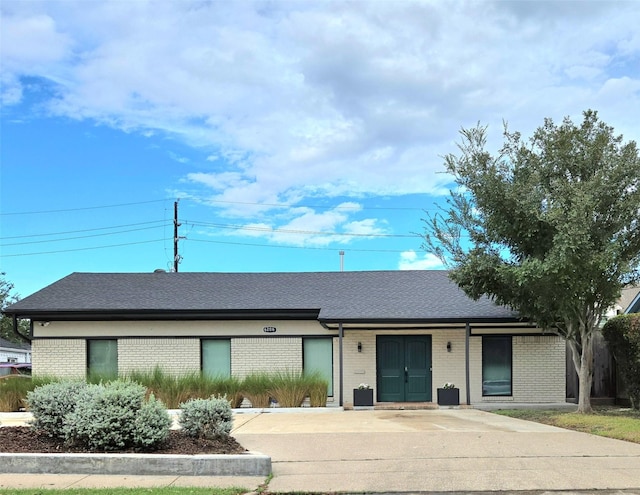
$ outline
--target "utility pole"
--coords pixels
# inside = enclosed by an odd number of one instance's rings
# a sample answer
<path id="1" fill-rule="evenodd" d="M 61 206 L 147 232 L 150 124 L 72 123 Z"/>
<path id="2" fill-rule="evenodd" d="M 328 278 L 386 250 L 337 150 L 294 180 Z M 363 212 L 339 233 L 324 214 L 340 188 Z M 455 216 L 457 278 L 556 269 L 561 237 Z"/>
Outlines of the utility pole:
<path id="1" fill-rule="evenodd" d="M 174 272 L 178 273 L 178 266 L 180 261 L 180 257 L 178 251 L 178 243 L 179 239 L 178 232 L 178 227 L 181 225 L 178 220 L 178 199 L 174 203 Z"/>

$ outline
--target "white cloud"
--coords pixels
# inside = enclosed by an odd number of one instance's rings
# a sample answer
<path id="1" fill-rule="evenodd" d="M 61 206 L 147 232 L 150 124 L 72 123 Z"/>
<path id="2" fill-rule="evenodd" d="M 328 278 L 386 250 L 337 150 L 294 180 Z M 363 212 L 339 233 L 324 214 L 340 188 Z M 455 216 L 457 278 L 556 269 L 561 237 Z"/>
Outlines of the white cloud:
<path id="1" fill-rule="evenodd" d="M 425 253 L 420 256 L 413 250 L 404 251 L 400 256 L 400 260 L 398 265 L 398 269 L 403 270 L 424 270 L 441 269 L 445 268 L 441 261 L 434 255 L 430 253 Z"/>
<path id="2" fill-rule="evenodd" d="M 3 1 L 3 97 L 6 104 L 15 104 L 26 96 L 20 77 L 33 76 L 56 82 L 56 94 L 47 103 L 50 112 L 78 119 L 91 119 L 120 129 L 174 134 L 190 145 L 203 147 L 209 170 L 184 174 L 185 193 L 217 206 L 226 205 L 226 215 L 250 215 L 269 211 L 245 203 L 294 203 L 317 198 L 387 196 L 415 193 L 442 194 L 448 182 L 440 156 L 455 149 L 458 128 L 487 122 L 499 140 L 502 119 L 508 120 L 512 129 L 528 134 L 547 117 L 579 116 L 581 111 L 601 104 L 601 116 L 617 129 L 638 138 L 640 106 L 640 45 L 637 25 L 640 3 L 592 2 L 578 10 L 566 2 L 269 2 L 91 2 L 25 2 Z M 300 214 L 299 221 L 335 226 L 364 220 L 315 212 Z"/>

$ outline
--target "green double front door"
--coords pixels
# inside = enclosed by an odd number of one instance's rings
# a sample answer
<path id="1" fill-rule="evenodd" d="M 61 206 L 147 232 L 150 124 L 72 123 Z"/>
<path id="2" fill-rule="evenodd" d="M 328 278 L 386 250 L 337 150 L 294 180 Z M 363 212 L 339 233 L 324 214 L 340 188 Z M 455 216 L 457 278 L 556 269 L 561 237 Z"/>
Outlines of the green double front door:
<path id="1" fill-rule="evenodd" d="M 430 402 L 432 398 L 431 347 L 431 335 L 420 335 L 418 336 L 377 336 L 377 378 L 378 402 Z"/>

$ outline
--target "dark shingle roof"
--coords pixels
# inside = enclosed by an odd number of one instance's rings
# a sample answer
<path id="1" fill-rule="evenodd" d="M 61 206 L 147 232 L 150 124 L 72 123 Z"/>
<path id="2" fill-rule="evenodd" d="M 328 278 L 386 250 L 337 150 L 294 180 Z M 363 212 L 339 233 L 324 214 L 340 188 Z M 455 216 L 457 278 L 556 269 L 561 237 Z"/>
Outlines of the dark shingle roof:
<path id="1" fill-rule="evenodd" d="M 31 348 L 30 344 L 23 343 L 17 343 L 7 340 L 3 338 L 0 338 L 0 347 L 4 348 L 8 348 L 29 351 Z"/>
<path id="2" fill-rule="evenodd" d="M 209 312 L 213 313 L 236 312 L 315 310 L 322 321 L 352 320 L 375 321 L 411 320 L 430 321 L 513 319 L 517 316 L 509 309 L 495 305 L 487 297 L 473 302 L 448 277 L 446 271 L 422 271 L 368 271 L 276 273 L 74 273 L 8 307 L 4 313 L 28 317 L 40 314 L 77 313 L 157 312 L 170 313 Z"/>

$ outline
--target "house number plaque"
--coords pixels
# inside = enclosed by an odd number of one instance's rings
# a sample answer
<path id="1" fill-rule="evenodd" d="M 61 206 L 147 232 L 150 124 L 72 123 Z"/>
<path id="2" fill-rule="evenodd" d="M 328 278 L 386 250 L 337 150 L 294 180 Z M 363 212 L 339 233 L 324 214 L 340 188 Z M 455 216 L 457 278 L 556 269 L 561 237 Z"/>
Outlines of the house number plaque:
<path id="1" fill-rule="evenodd" d="M 268 333 L 275 333 L 276 331 L 276 327 L 270 326 L 266 326 L 263 328 L 263 332 Z"/>

